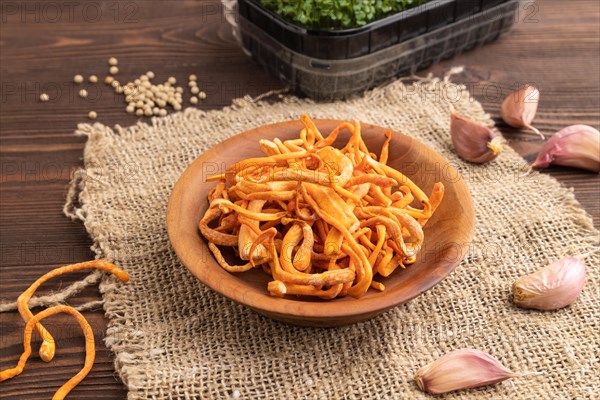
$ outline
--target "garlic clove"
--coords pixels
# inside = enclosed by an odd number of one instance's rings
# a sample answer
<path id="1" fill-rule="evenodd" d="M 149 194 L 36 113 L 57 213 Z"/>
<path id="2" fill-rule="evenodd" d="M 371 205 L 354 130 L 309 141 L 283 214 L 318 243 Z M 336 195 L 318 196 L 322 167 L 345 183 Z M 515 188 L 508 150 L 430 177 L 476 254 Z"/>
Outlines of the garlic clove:
<path id="1" fill-rule="evenodd" d="M 475 163 L 486 163 L 496 158 L 503 149 L 505 141 L 503 137 L 496 134 L 493 130 L 454 112 L 451 112 L 451 124 L 450 129 L 453 146 L 458 154 L 465 160 Z"/>
<path id="2" fill-rule="evenodd" d="M 579 296 L 583 288 L 586 277 L 585 265 L 581 260 L 576 257 L 570 256 L 561 259 L 529 275 L 524 276 L 518 279 L 513 285 L 514 303 L 521 307 L 542 310 L 555 310 L 569 305 L 575 301 Z"/>
<path id="3" fill-rule="evenodd" d="M 503 381 L 514 376 L 512 372 L 506 368 L 496 359 L 490 355 L 482 351 L 473 349 L 460 349 L 449 353 L 428 365 L 420 369 L 416 372 L 415 379 L 420 389 L 428 393 L 435 394 L 445 393 L 456 390 L 478 387 L 496 383 Z"/>
<path id="4" fill-rule="evenodd" d="M 505 98 L 501 106 L 501 114 L 502 118 L 509 126 L 517 128 L 526 128 L 531 130 L 542 137 L 544 140 L 544 136 L 535 128 L 531 124 L 535 116 L 537 109 L 540 95 L 539 91 L 535 86 L 527 85 L 521 89 L 514 92 Z"/>
<path id="5" fill-rule="evenodd" d="M 586 125 L 573 125 L 564 128 L 557 132 L 544 144 L 532 166 L 534 168 L 545 168 L 551 164 L 580 168 L 590 170 L 596 172 L 600 172 L 600 132 L 594 128 Z"/>

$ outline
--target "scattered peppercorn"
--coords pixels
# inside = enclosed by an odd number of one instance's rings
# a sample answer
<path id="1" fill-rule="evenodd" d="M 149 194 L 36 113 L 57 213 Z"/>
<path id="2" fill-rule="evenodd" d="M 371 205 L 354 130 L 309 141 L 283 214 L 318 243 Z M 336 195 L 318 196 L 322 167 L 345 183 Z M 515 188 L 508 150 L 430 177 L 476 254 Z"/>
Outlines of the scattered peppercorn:
<path id="1" fill-rule="evenodd" d="M 109 66 L 109 75 L 105 76 L 104 82 L 112 87 L 117 94 L 125 94 L 124 99 L 126 103 L 125 112 L 139 116 L 150 116 L 154 115 L 163 116 L 167 115 L 169 106 L 176 111 L 182 110 L 184 101 L 183 98 L 184 88 L 180 86 L 176 86 L 178 80 L 172 76 L 162 83 L 155 84 L 151 81 L 155 78 L 155 72 L 149 71 L 130 82 L 123 85 L 112 76 L 119 73 L 118 60 L 114 57 L 110 57 L 108 61 Z M 194 95 L 190 99 L 191 104 L 198 104 L 199 98 L 203 98 L 202 95 L 207 96 L 197 88 L 197 76 L 193 74 L 189 76 L 189 85 Z M 79 74 L 74 76 L 74 82 L 78 84 L 84 82 L 83 76 Z M 91 83 L 97 83 L 99 78 L 95 75 L 90 75 L 87 80 Z M 80 97 L 85 98 L 89 95 L 87 89 L 82 89 L 78 92 Z M 46 94 L 41 94 L 40 101 L 48 101 L 50 97 Z M 87 116 L 92 119 L 97 117 L 96 112 L 91 111 Z"/>

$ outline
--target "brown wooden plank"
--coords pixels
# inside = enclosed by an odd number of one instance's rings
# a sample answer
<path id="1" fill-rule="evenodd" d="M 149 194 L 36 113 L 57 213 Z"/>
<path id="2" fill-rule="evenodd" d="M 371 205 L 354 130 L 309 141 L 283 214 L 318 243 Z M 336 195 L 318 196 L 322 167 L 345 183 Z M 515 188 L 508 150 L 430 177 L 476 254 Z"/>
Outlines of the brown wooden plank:
<path id="1" fill-rule="evenodd" d="M 219 12 L 219 2 L 189 0 L 173 2 L 147 1 L 118 2 L 118 13 L 115 17 L 115 2 L 79 1 L 72 18 L 64 8 L 60 20 L 51 22 L 41 14 L 27 14 L 23 23 L 20 14 L 1 8 L 0 38 L 0 299 L 13 299 L 37 277 L 57 265 L 87 259 L 91 256 L 89 239 L 83 227 L 65 218 L 61 211 L 70 173 L 80 165 L 84 139 L 72 134 L 79 122 L 85 122 L 88 110 L 96 110 L 102 123 L 127 126 L 139 120 L 124 112 L 125 104 L 102 85 L 102 96 L 95 100 L 78 98 L 71 83 L 74 73 L 97 74 L 102 81 L 107 69 L 106 61 L 111 55 L 120 58 L 120 79 L 127 81 L 148 70 L 165 79 L 172 75 L 183 82 L 191 72 L 200 76 L 200 85 L 209 95 L 199 108 L 214 109 L 230 104 L 231 99 L 248 94 L 255 95 L 283 85 L 248 60 L 233 40 Z M 497 122 L 499 101 L 516 85 L 528 82 L 540 86 L 542 96 L 535 124 L 547 136 L 564 126 L 578 122 L 600 127 L 600 23 L 600 4 L 596 1 L 572 1 L 546 0 L 534 2 L 537 12 L 530 17 L 524 3 L 514 32 L 498 41 L 437 65 L 425 72 L 442 73 L 453 65 L 465 65 L 467 70 L 455 79 L 465 84 Z M 83 342 L 75 324 L 67 317 L 55 317 L 50 321 L 59 328 L 59 353 L 55 362 L 48 366 L 34 356 L 23 375 L 0 385 L 0 397 L 15 399 L 45 399 L 82 367 Z M 98 353 L 92 374 L 75 389 L 70 398 L 87 399 L 124 399 L 127 392 L 114 373 L 112 356 L 101 340 L 107 327 L 102 312 L 86 312 L 96 334 Z M 600 176 L 566 168 L 552 168 L 547 171 L 568 187 L 573 187 L 577 198 L 600 227 Z M 23 325 L 17 313 L 0 313 L 0 368 L 12 367 L 21 351 L 21 330 Z M 534 136 L 524 135 L 499 125 L 515 149 L 528 160 L 533 160 L 541 144 Z M 103 13 L 100 18 L 84 18 L 81 9 L 90 3 L 99 4 Z M 48 284 L 47 289 L 52 291 L 85 275 L 76 274 Z M 83 291 L 73 303 L 99 298 L 98 290 L 91 288 Z M 42 88 L 59 97 L 47 103 L 37 101 Z M 8 2 L 35 9 L 45 3 L 40 0 Z M 134 15 L 125 22 L 127 14 L 133 11 Z"/>

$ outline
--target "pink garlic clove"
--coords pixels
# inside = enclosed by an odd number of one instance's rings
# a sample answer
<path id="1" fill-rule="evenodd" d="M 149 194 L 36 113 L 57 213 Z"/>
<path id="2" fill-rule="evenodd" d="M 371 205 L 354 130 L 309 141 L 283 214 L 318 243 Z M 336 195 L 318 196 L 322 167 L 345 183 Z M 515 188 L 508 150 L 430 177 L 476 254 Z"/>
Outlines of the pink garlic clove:
<path id="1" fill-rule="evenodd" d="M 502 118 L 509 126 L 517 128 L 526 128 L 531 130 L 542 137 L 544 140 L 544 136 L 535 128 L 531 124 L 535 116 L 539 102 L 540 92 L 535 86 L 527 85 L 521 89 L 514 92 L 505 98 L 501 106 L 501 114 Z"/>
<path id="2" fill-rule="evenodd" d="M 445 393 L 456 390 L 478 387 L 496 383 L 503 381 L 514 376 L 512 372 L 506 368 L 496 359 L 492 356 L 482 351 L 473 349 L 460 349 L 449 353 L 417 371 L 415 379 L 420 389 L 426 392 L 434 394 Z"/>
<path id="3" fill-rule="evenodd" d="M 545 168 L 551 164 L 580 168 L 596 172 L 600 172 L 600 132 L 594 128 L 586 125 L 573 125 L 562 129 L 554 134 L 543 146 L 532 166 L 534 168 Z"/>
<path id="4" fill-rule="evenodd" d="M 579 296 L 583 288 L 586 277 L 585 265 L 581 260 L 576 257 L 570 256 L 561 259 L 529 275 L 524 276 L 518 279 L 513 285 L 514 303 L 521 307 L 542 310 L 555 310 L 569 305 L 575 301 Z"/>
<path id="5" fill-rule="evenodd" d="M 491 129 L 454 112 L 452 112 L 450 130 L 453 146 L 457 153 L 465 160 L 475 163 L 486 163 L 496 158 L 503 149 L 505 141 L 503 137 L 497 134 Z"/>

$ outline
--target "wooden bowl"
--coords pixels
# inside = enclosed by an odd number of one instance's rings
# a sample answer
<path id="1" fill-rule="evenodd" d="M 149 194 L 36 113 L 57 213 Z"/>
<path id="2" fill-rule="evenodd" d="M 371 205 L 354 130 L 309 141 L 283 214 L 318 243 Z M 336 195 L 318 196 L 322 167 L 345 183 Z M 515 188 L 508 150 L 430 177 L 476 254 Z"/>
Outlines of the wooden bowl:
<path id="1" fill-rule="evenodd" d="M 172 191 L 167 212 L 167 227 L 171 243 L 181 261 L 198 279 L 213 290 L 270 318 L 294 324 L 308 326 L 340 326 L 369 319 L 393 307 L 409 301 L 432 287 L 453 271 L 465 255 L 472 237 L 474 226 L 474 209 L 468 189 L 460 174 L 438 153 L 414 139 L 399 133 L 394 133 L 390 146 L 388 164 L 405 174 L 427 193 L 431 192 L 434 182 L 441 181 L 445 186 L 445 196 L 437 211 L 424 228 L 425 241 L 415 263 L 402 270 L 398 269 L 388 278 L 375 277 L 385 284 L 386 290 L 382 292 L 371 289 L 360 300 L 349 297 L 327 300 L 293 297 L 279 298 L 270 296 L 266 285 L 271 279 L 261 268 L 234 275 L 222 269 L 214 259 L 198 229 L 198 223 L 207 208 L 207 193 L 216 183 L 205 181 L 208 176 L 221 173 L 230 165 L 242 159 L 261 156 L 258 140 L 278 137 L 282 140 L 297 138 L 302 125 L 299 121 L 289 121 L 256 128 L 237 135 L 217 145 L 199 157 L 185 170 Z M 388 129 L 368 124 L 362 124 L 363 139 L 371 152 L 379 153 Z M 341 122 L 334 120 L 315 120 L 316 124 L 324 135 Z M 339 148 L 348 140 L 349 134 L 341 134 L 334 146 Z"/>

